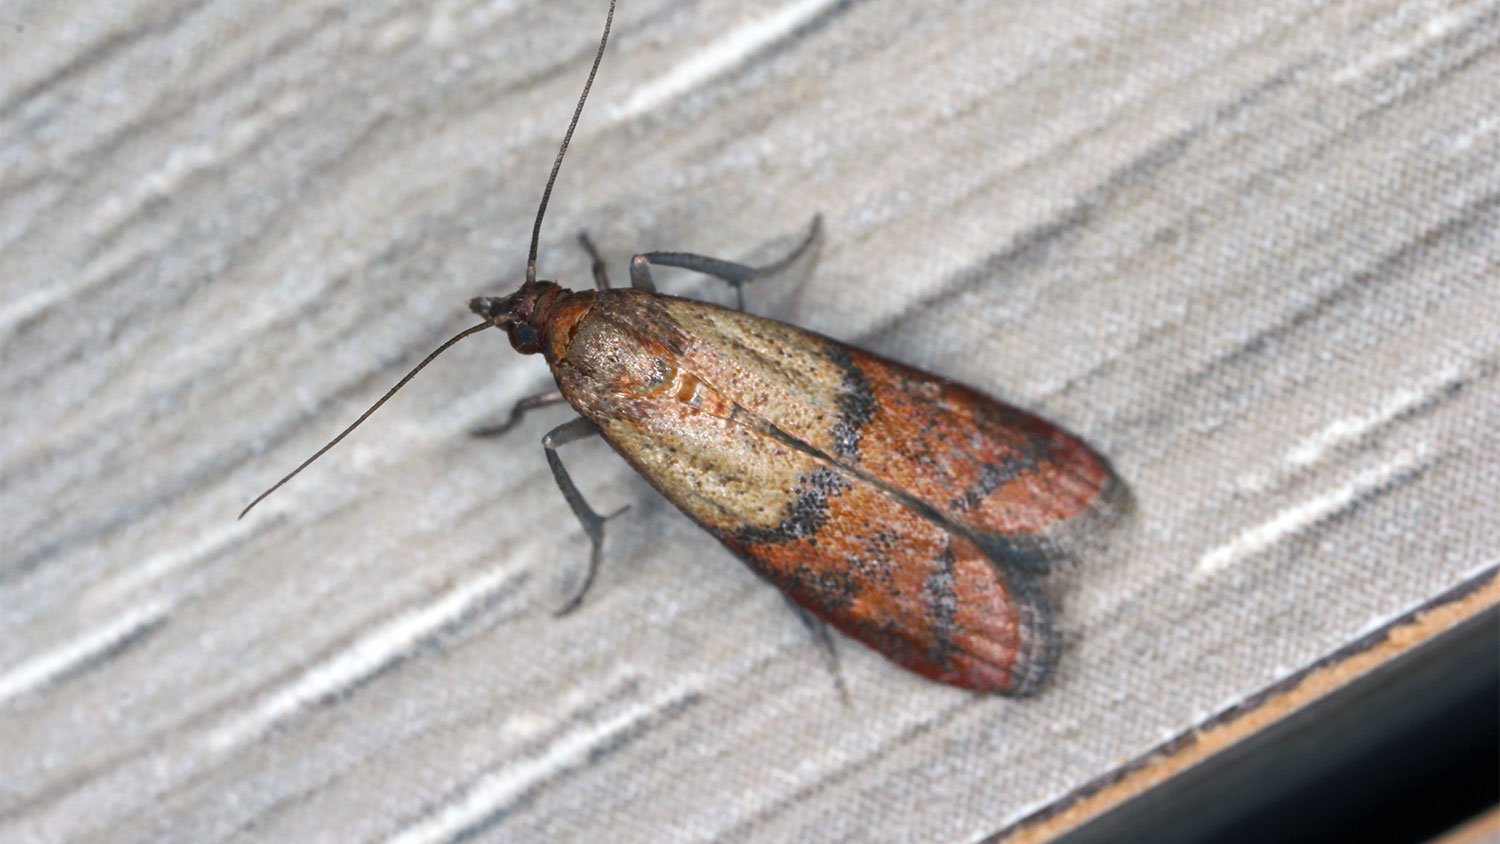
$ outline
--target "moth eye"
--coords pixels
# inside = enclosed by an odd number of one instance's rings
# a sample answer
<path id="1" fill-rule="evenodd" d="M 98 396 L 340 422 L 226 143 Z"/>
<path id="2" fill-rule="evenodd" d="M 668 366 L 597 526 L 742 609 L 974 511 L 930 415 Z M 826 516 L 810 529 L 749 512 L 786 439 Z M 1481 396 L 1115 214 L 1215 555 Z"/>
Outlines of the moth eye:
<path id="1" fill-rule="evenodd" d="M 513 347 L 518 351 L 524 353 L 533 353 L 539 349 L 539 334 L 530 324 L 523 322 L 511 323 L 509 330 L 509 337 Z"/>

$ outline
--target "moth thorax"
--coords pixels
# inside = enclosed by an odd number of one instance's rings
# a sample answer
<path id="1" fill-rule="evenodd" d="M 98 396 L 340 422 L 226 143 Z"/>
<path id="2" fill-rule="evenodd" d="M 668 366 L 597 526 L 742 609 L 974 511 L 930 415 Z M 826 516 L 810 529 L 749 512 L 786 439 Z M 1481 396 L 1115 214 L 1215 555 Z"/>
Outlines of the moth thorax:
<path id="1" fill-rule="evenodd" d="M 614 392 L 641 395 L 658 395 L 672 388 L 677 372 L 676 356 L 659 343 L 612 319 L 587 319 L 579 322 L 568 346 L 567 359 L 602 385 Z"/>

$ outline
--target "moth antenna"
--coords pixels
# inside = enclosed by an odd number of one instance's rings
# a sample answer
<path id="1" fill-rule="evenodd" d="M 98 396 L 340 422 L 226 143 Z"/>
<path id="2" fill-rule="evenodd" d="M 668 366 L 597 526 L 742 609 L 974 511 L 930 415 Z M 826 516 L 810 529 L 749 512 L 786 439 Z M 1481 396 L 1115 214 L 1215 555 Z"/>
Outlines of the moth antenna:
<path id="1" fill-rule="evenodd" d="M 334 447 L 368 418 L 438 356 L 461 340 L 480 331 L 498 325 L 488 321 L 464 330 L 445 342 L 425 358 L 399 381 L 350 425 L 288 474 L 258 496 L 242 510 L 237 519 L 242 519 L 253 508 Z"/>
<path id="2" fill-rule="evenodd" d="M 615 0 L 610 0 L 607 16 L 602 36 L 588 76 L 557 154 L 543 193 L 536 216 L 531 239 L 525 280 L 528 284 L 535 282 L 539 237 L 543 218 L 557 177 L 566 152 L 594 80 L 607 44 L 616 4 Z"/>
<path id="3" fill-rule="evenodd" d="M 536 214 L 529 249 L 526 276 L 527 284 L 536 280 L 536 265 L 541 225 L 560 168 L 603 57 L 611 28 L 617 0 L 610 0 L 603 32 L 588 75 L 553 164 Z M 419 363 L 350 425 L 293 470 L 255 498 L 238 514 L 240 520 L 257 505 L 292 479 L 335 446 L 367 419 L 439 355 L 461 340 L 482 330 L 499 325 L 494 322 L 487 321 L 463 331 L 446 341 Z"/>

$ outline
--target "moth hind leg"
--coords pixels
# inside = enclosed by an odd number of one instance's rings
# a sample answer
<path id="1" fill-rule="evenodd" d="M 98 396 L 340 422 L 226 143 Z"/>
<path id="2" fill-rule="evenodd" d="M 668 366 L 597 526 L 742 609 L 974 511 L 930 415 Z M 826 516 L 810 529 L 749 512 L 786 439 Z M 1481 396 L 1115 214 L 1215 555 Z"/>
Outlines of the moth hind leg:
<path id="1" fill-rule="evenodd" d="M 610 289 L 611 285 L 608 278 L 607 266 L 600 252 L 585 231 L 581 231 L 578 236 L 579 243 L 591 259 L 591 271 L 595 284 L 596 289 L 601 291 Z"/>
<path id="2" fill-rule="evenodd" d="M 787 604 L 797 616 L 812 637 L 832 678 L 836 690 L 845 706 L 850 705 L 850 698 L 838 654 L 836 644 L 829 626 L 810 611 L 799 605 L 783 592 L 782 594 Z"/>
<path id="3" fill-rule="evenodd" d="M 628 510 L 628 505 L 602 517 L 589 506 L 573 483 L 557 453 L 557 447 L 598 433 L 597 427 L 587 419 L 580 417 L 555 428 L 543 437 L 544 453 L 555 480 L 574 514 L 581 524 L 591 544 L 589 565 L 573 596 L 556 611 L 556 615 L 565 615 L 578 608 L 595 578 L 601 562 L 604 523 Z"/>
<path id="4" fill-rule="evenodd" d="M 791 252 L 770 264 L 756 267 L 693 253 L 673 252 L 651 252 L 634 255 L 630 264 L 631 287 L 652 292 L 656 290 L 650 269 L 652 265 L 675 267 L 708 275 L 729 284 L 735 290 L 737 310 L 745 310 L 743 286 L 753 280 L 778 273 L 801 257 L 818 238 L 821 228 L 821 215 L 816 215 L 803 238 Z"/>

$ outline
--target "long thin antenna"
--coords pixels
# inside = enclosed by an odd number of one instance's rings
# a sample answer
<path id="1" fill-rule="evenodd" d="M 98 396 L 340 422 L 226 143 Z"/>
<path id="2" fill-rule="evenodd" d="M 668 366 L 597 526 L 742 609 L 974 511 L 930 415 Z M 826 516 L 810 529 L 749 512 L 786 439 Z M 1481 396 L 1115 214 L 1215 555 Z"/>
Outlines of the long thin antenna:
<path id="1" fill-rule="evenodd" d="M 586 81 L 559 149 L 545 187 L 534 222 L 527 263 L 526 283 L 534 283 L 541 225 L 556 179 L 604 54 L 612 24 L 617 0 L 610 0 L 603 32 Z M 335 446 L 367 419 L 434 359 L 459 341 L 473 334 L 501 323 L 487 321 L 463 331 L 445 342 L 425 358 L 350 425 L 292 471 L 251 501 L 239 515 L 240 520 L 263 500 L 275 492 Z"/>
<path id="2" fill-rule="evenodd" d="M 556 157 L 540 202 L 534 225 L 531 239 L 525 281 L 529 284 L 535 282 L 539 238 L 543 218 L 560 168 L 575 128 L 578 123 L 606 47 L 615 9 L 615 0 L 611 0 L 608 11 L 603 33 L 587 79 Z"/>
<path id="3" fill-rule="evenodd" d="M 242 519 L 254 507 L 289 481 L 335 446 L 368 418 L 433 360 L 442 353 L 461 340 L 484 329 L 495 327 L 496 323 L 487 321 L 466 329 L 445 342 L 425 358 L 356 420 L 330 441 L 288 474 L 258 496 L 244 508 L 237 518 Z"/>

